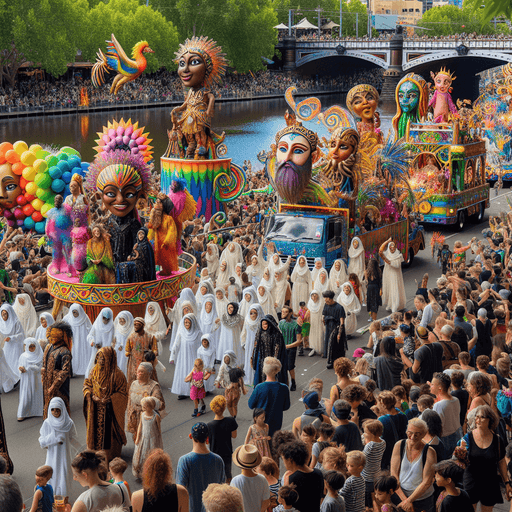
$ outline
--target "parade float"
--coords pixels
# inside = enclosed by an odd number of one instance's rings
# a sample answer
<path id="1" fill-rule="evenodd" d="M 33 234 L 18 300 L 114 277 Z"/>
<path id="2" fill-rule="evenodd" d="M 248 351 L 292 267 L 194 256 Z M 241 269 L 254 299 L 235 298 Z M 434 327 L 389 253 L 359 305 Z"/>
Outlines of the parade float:
<path id="1" fill-rule="evenodd" d="M 397 112 L 392 122 L 395 138 L 403 138 L 407 146 L 411 169 L 409 182 L 415 197 L 415 211 L 420 215 L 421 222 L 452 225 L 461 230 L 468 219 L 472 219 L 478 222 L 483 219 L 485 210 L 489 205 L 489 186 L 485 181 L 486 146 L 482 139 L 477 116 L 472 109 L 465 107 L 457 110 L 450 97 L 449 88 L 454 78 L 449 71 L 442 70 L 433 76 L 436 90 L 428 104 L 429 95 L 427 83 L 421 76 L 411 73 L 403 77 L 397 86 L 396 92 Z M 433 107 L 435 121 L 426 120 L 428 106 Z"/>
<path id="2" fill-rule="evenodd" d="M 270 152 L 260 156 L 278 198 L 278 212 L 269 219 L 265 235 L 266 246 L 279 253 L 281 258 L 305 256 L 309 266 L 313 267 L 315 259 L 319 257 L 327 270 L 339 258 L 347 259 L 352 240 L 357 237 L 364 247 L 366 259 L 378 255 L 379 247 L 390 238 L 394 240 L 397 248 L 403 255 L 404 261 L 410 264 L 417 252 L 425 247 L 423 231 L 409 214 L 414 204 L 414 197 L 408 183 L 408 166 L 406 148 L 402 142 L 395 142 L 389 139 L 384 144 L 375 112 L 379 98 L 376 90 L 368 85 L 359 85 L 349 92 L 347 99 L 348 110 L 336 105 L 322 111 L 321 101 L 316 98 L 308 98 L 296 104 L 293 96 L 296 91 L 294 87 L 288 89 L 285 98 L 292 111 L 285 114 L 286 126 L 277 133 Z M 303 126 L 303 122 L 316 119 L 323 123 L 330 134 L 329 139 L 320 140 L 317 133 Z M 356 124 L 354 115 L 362 120 Z"/>

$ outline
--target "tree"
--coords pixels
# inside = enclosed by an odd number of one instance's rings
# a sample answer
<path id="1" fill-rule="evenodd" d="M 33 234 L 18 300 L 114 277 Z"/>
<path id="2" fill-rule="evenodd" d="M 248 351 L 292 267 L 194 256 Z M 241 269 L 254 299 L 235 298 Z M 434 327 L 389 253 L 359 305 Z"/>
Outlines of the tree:
<path id="1" fill-rule="evenodd" d="M 512 20 L 512 2 L 509 0 L 466 0 L 464 6 L 472 10 L 473 12 L 481 10 L 481 18 L 484 23 L 489 22 L 493 17 L 504 16 L 507 20 Z"/>

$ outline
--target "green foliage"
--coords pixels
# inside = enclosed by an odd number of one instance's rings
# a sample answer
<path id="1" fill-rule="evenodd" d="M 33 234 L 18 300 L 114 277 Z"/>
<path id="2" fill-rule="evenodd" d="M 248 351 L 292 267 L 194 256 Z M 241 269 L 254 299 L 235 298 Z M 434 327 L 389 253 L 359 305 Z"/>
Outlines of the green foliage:
<path id="1" fill-rule="evenodd" d="M 462 9 L 455 6 L 449 6 L 435 7 L 426 12 L 417 25 L 431 29 L 427 31 L 418 30 L 419 35 L 440 36 L 444 36 L 466 32 L 464 33 L 493 34 L 509 30 L 505 26 L 501 24 L 495 29 L 494 24 L 490 23 L 484 19 L 484 13 L 481 9 L 475 11 L 465 3 Z"/>
<path id="2" fill-rule="evenodd" d="M 463 5 L 474 12 L 483 9 L 481 13 L 481 18 L 484 23 L 489 22 L 493 17 L 503 16 L 509 20 L 512 20 L 512 2 L 509 0 L 466 0 Z"/>

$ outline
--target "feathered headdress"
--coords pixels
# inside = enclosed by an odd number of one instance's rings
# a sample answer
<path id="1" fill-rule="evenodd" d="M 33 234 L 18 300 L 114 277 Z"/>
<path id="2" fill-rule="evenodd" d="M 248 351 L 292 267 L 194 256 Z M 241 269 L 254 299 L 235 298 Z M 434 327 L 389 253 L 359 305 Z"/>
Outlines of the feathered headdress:
<path id="1" fill-rule="evenodd" d="M 450 71 L 443 67 L 436 73 L 432 73 L 432 76 L 434 80 L 439 75 L 443 75 L 449 77 L 451 81 L 453 81 L 457 78 Z"/>
<path id="2" fill-rule="evenodd" d="M 174 53 L 176 54 L 175 62 L 178 63 L 181 58 L 187 53 L 194 53 L 200 55 L 204 60 L 206 67 L 205 81 L 204 82 L 205 87 L 210 87 L 213 82 L 221 83 L 227 67 L 227 62 L 226 55 L 222 53 L 222 49 L 216 42 L 204 36 L 198 37 L 195 36 L 190 39 L 187 39 L 184 44 L 180 44 L 178 51 Z"/>

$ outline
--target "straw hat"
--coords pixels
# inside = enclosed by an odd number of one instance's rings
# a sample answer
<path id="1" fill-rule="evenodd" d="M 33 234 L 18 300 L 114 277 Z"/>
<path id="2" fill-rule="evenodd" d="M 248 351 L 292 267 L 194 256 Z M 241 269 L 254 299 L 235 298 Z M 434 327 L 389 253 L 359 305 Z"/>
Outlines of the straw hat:
<path id="1" fill-rule="evenodd" d="M 237 466 L 243 469 L 249 469 L 253 468 L 257 466 L 261 463 L 262 458 L 258 450 L 255 446 L 246 444 L 239 447 L 235 450 L 232 456 L 233 463 Z"/>

